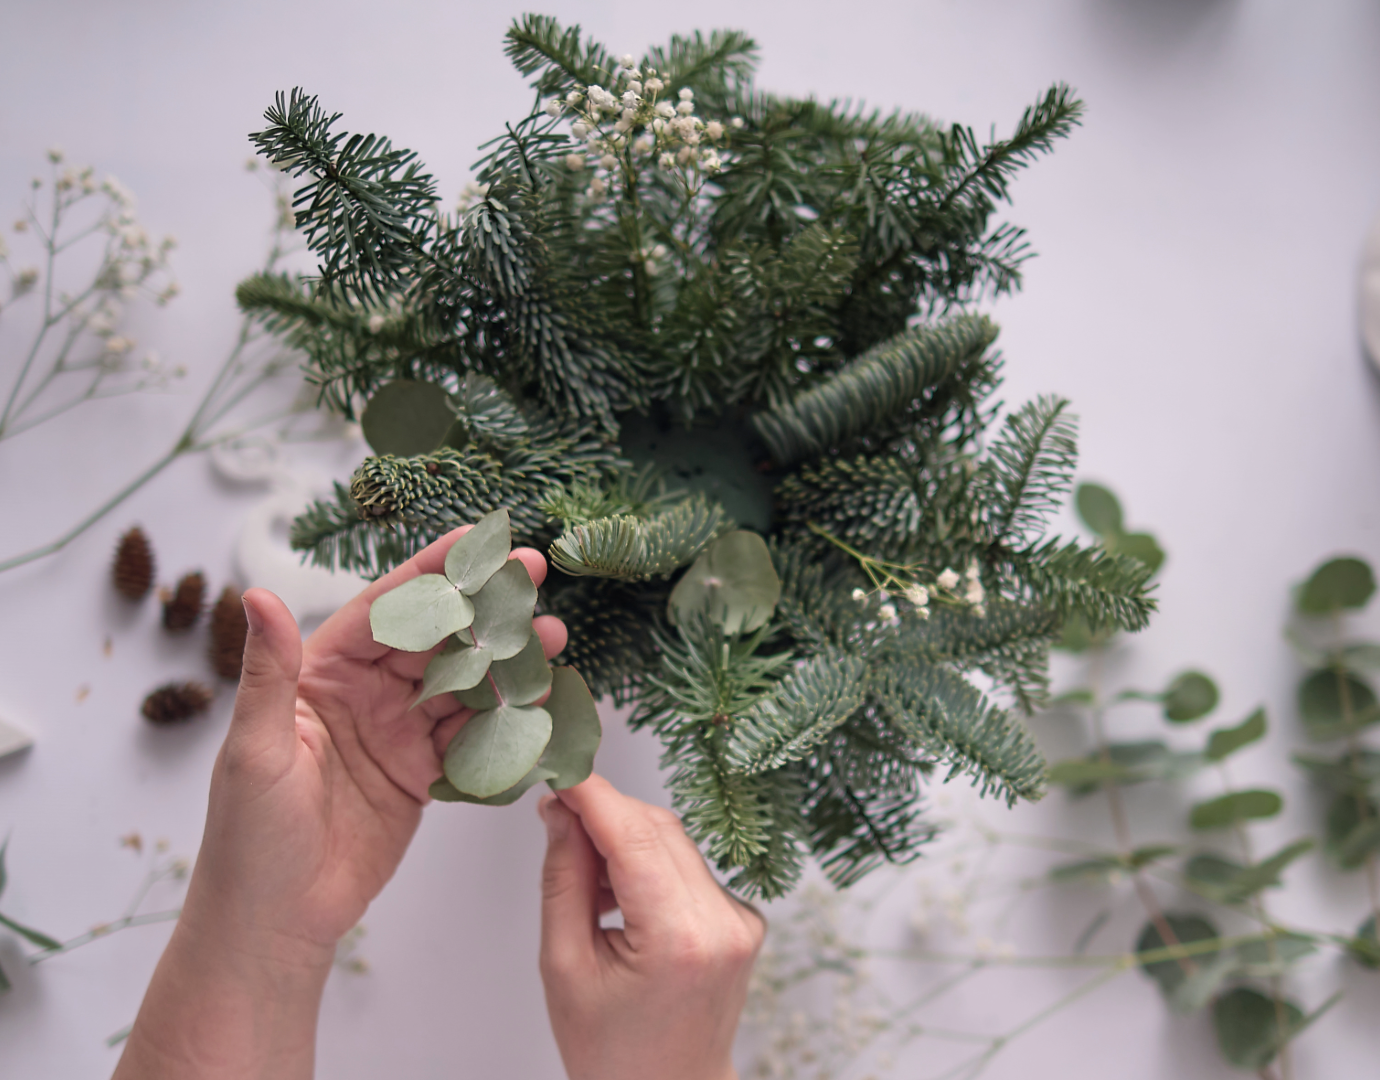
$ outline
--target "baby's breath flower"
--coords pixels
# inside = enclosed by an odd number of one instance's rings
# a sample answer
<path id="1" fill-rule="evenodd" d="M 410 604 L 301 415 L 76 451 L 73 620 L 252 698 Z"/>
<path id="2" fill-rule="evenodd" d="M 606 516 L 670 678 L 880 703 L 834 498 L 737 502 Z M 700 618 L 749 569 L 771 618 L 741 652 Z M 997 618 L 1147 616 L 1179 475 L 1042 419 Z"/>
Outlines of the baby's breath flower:
<path id="1" fill-rule="evenodd" d="M 965 570 L 965 576 L 970 580 L 977 580 L 980 576 L 980 567 L 977 561 L 973 559 Z"/>
<path id="2" fill-rule="evenodd" d="M 960 579 L 958 574 L 950 568 L 947 568 L 937 576 L 937 584 L 940 589 L 947 591 L 951 591 L 955 589 L 958 584 Z"/>
<path id="3" fill-rule="evenodd" d="M 721 162 L 718 156 L 712 150 L 703 154 L 700 160 L 700 164 L 704 171 L 711 173 L 721 170 Z"/>
<path id="4" fill-rule="evenodd" d="M 868 595 L 862 588 L 853 588 L 851 595 L 852 600 L 859 603 L 867 603 Z"/>
<path id="5" fill-rule="evenodd" d="M 54 164 L 58 164 L 64 160 L 64 152 L 61 147 L 53 146 L 47 151 L 47 155 L 50 162 Z"/>
<path id="6" fill-rule="evenodd" d="M 567 94 L 565 100 L 566 104 L 572 107 L 578 106 L 583 98 L 583 94 L 577 89 L 572 89 Z"/>
<path id="7" fill-rule="evenodd" d="M 643 93 L 643 84 L 635 78 L 628 83 L 624 96 L 626 101 L 628 93 L 638 97 Z"/>
<path id="8" fill-rule="evenodd" d="M 917 608 L 924 608 L 928 606 L 929 600 L 929 594 L 926 588 L 916 583 L 912 583 L 905 588 L 902 594 L 904 598 Z"/>
<path id="9" fill-rule="evenodd" d="M 546 102 L 544 106 L 544 110 L 548 116 L 555 118 L 560 116 L 562 111 L 562 103 L 559 98 L 553 97 Z"/>
<path id="10" fill-rule="evenodd" d="M 730 126 L 736 130 L 740 129 L 744 126 L 744 122 L 742 118 L 736 116 L 731 118 L 730 122 Z"/>
<path id="11" fill-rule="evenodd" d="M 603 178 L 597 176 L 592 179 L 586 194 L 594 198 L 601 198 L 607 193 L 607 184 Z"/>
<path id="12" fill-rule="evenodd" d="M 599 165 L 606 170 L 613 171 L 617 166 L 618 162 L 616 157 L 611 154 L 604 154 L 600 159 Z"/>
<path id="13" fill-rule="evenodd" d="M 644 134 L 634 141 L 633 147 L 636 153 L 644 155 L 652 152 L 655 147 L 655 141 L 652 136 Z"/>
<path id="14" fill-rule="evenodd" d="M 894 605 L 888 603 L 880 606 L 878 610 L 879 617 L 885 622 L 889 623 L 898 620 L 897 610 Z"/>
<path id="15" fill-rule="evenodd" d="M 664 89 L 665 85 L 662 80 L 654 76 L 652 76 L 645 81 L 645 90 L 650 93 L 657 93 Z"/>
<path id="16" fill-rule="evenodd" d="M 663 244 L 658 243 L 653 247 L 649 253 L 649 257 L 655 259 L 664 259 L 668 253 L 667 247 Z"/>
<path id="17" fill-rule="evenodd" d="M 381 313 L 375 313 L 369 317 L 367 325 L 371 333 L 377 334 L 384 328 L 386 321 L 385 316 Z"/>
<path id="18" fill-rule="evenodd" d="M 13 224 L 13 229 L 15 233 L 23 233 L 27 231 L 28 227 L 28 222 L 24 219 L 17 219 Z"/>
<path id="19" fill-rule="evenodd" d="M 583 140 L 589 132 L 590 128 L 583 120 L 578 120 L 572 126 L 572 133 L 575 138 L 579 140 Z"/>
<path id="20" fill-rule="evenodd" d="M 580 171 L 585 167 L 586 159 L 584 153 L 577 152 L 569 154 L 565 157 L 565 166 L 571 171 Z"/>
<path id="21" fill-rule="evenodd" d="M 634 58 L 631 54 L 624 54 L 620 59 L 620 63 L 624 69 L 635 69 L 636 65 Z"/>
<path id="22" fill-rule="evenodd" d="M 681 101 L 691 101 L 694 97 L 694 93 L 692 89 L 688 87 L 683 87 L 678 91 L 678 96 Z"/>
<path id="23" fill-rule="evenodd" d="M 676 113 L 682 116 L 688 116 L 692 114 L 694 110 L 694 103 L 689 100 L 682 100 L 675 108 Z"/>
<path id="24" fill-rule="evenodd" d="M 677 152 L 676 157 L 677 162 L 682 165 L 687 165 L 696 159 L 697 153 L 693 147 L 688 146 L 684 146 Z"/>
<path id="25" fill-rule="evenodd" d="M 105 340 L 105 347 L 107 352 L 114 355 L 122 355 L 128 353 L 134 348 L 135 342 L 128 338 L 121 336 L 111 336 Z"/>
<path id="26" fill-rule="evenodd" d="M 655 110 L 657 115 L 664 118 L 669 119 L 676 115 L 676 107 L 669 102 L 664 101 L 657 104 Z"/>
<path id="27" fill-rule="evenodd" d="M 621 100 L 622 105 L 625 110 L 635 110 L 640 103 L 640 96 L 630 88 L 623 93 Z"/>
<path id="28" fill-rule="evenodd" d="M 722 137 L 724 133 L 724 127 L 718 120 L 708 122 L 705 127 L 705 134 L 711 141 L 716 141 Z"/>
<path id="29" fill-rule="evenodd" d="M 675 164 L 675 158 L 671 153 L 667 152 L 661 154 L 658 160 L 659 167 L 666 170 L 672 169 Z"/>

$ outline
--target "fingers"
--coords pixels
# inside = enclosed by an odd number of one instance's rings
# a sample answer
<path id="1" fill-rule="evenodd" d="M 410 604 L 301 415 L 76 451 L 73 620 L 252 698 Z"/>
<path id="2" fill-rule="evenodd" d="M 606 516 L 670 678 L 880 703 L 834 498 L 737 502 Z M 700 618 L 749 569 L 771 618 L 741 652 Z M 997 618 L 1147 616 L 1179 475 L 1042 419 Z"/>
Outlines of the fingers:
<path id="1" fill-rule="evenodd" d="M 566 626 L 559 618 L 549 615 L 535 617 L 533 627 L 542 643 L 545 656 L 549 661 L 563 652 L 568 641 L 568 632 Z"/>
<path id="2" fill-rule="evenodd" d="M 667 919 L 693 907 L 693 896 L 666 841 L 672 824 L 679 831 L 679 823 L 673 814 L 623 795 L 597 774 L 581 784 L 559 791 L 559 799 L 578 816 L 592 844 L 607 864 L 609 883 L 622 911 L 629 940 L 636 948 L 636 936 L 641 933 L 654 935 Z"/>
<path id="3" fill-rule="evenodd" d="M 245 593 L 243 598 L 249 629 L 245 644 L 242 672 L 226 747 L 236 753 L 289 762 L 296 748 L 295 706 L 302 655 L 301 636 L 291 613 L 279 598 L 265 589 L 255 588 Z"/>
<path id="4" fill-rule="evenodd" d="M 540 955 L 542 970 L 547 975 L 570 975 L 587 969 L 593 959 L 600 909 L 599 858 L 579 818 L 556 798 L 547 795 L 538 806 L 547 827 L 548 846 L 542 873 L 542 925 Z"/>

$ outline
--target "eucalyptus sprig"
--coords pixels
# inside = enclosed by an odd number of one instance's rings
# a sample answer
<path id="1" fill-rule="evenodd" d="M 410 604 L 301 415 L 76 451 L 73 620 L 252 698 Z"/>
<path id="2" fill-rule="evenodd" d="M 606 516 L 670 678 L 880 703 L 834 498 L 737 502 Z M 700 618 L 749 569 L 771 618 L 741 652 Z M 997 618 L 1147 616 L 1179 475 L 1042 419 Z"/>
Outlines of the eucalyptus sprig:
<path id="1" fill-rule="evenodd" d="M 369 613 L 374 640 L 402 651 L 424 652 L 446 643 L 427 665 L 416 705 L 446 692 L 476 711 L 452 739 L 444 756 L 444 775 L 430 787 L 434 799 L 506 806 L 543 779 L 554 791 L 577 784 L 589 777 L 602 732 L 593 699 L 581 676 L 571 667 L 551 669 L 531 623 L 538 593 L 522 562 L 511 557 L 512 533 L 508 511 L 500 509 L 485 516 L 450 547 L 442 574 L 421 574 L 375 599 Z"/>

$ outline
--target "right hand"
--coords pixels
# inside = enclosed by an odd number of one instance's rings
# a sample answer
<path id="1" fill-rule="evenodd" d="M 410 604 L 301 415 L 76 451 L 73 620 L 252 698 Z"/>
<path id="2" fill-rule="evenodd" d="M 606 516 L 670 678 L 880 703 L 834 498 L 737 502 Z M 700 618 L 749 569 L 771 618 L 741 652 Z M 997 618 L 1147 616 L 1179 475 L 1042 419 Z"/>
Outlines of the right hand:
<path id="1" fill-rule="evenodd" d="M 596 777 L 544 799 L 539 807 L 548 829 L 548 847 L 543 874 L 541 969 L 551 1023 L 570 1080 L 730 1080 L 736 1076 L 730 1056 L 753 962 L 765 936 L 764 919 L 719 886 L 675 814 L 620 794 L 604 778 Z M 600 914 L 621 908 L 624 929 L 600 929 Z"/>

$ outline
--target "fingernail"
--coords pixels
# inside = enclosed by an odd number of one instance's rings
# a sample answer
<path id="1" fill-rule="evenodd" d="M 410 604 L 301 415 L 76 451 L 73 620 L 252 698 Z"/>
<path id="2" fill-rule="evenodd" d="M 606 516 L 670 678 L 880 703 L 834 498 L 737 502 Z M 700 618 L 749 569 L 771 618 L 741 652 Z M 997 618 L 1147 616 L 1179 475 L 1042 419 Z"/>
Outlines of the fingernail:
<path id="1" fill-rule="evenodd" d="M 248 634 L 257 636 L 263 630 L 263 619 L 261 615 L 247 598 L 247 596 L 241 596 L 248 626 Z"/>
<path id="2" fill-rule="evenodd" d="M 568 833 L 570 824 L 568 812 L 554 799 L 543 808 L 543 818 L 546 823 L 549 843 L 563 840 Z"/>

